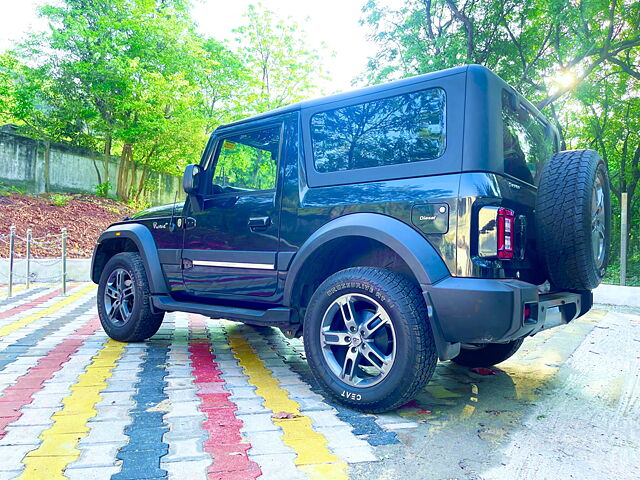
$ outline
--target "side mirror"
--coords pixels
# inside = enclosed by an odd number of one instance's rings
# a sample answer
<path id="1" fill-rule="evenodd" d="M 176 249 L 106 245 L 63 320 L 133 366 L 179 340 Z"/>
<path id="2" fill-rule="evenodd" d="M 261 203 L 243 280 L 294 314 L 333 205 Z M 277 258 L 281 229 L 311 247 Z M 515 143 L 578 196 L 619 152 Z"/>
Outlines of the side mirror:
<path id="1" fill-rule="evenodd" d="M 186 168 L 183 177 L 183 189 L 189 196 L 198 192 L 200 178 L 203 170 L 199 165 L 195 164 L 189 164 Z"/>

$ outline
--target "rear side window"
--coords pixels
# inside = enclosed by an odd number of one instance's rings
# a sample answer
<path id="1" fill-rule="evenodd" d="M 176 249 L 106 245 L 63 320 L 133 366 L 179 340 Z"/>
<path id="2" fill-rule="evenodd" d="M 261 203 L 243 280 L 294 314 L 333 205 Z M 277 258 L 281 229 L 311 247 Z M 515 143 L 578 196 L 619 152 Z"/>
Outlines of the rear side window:
<path id="1" fill-rule="evenodd" d="M 548 128 L 530 111 L 523 105 L 514 106 L 509 92 L 503 90 L 502 97 L 503 143 L 504 169 L 505 173 L 531 184 L 537 185 L 539 174 L 546 159 L 555 152 L 555 139 L 552 130 Z"/>
<path id="2" fill-rule="evenodd" d="M 381 166 L 416 162 L 435 159 L 443 154 L 446 146 L 445 91 L 439 88 L 433 88 L 313 114 L 311 121 L 311 136 L 315 169 L 321 173 L 360 169 Z"/>

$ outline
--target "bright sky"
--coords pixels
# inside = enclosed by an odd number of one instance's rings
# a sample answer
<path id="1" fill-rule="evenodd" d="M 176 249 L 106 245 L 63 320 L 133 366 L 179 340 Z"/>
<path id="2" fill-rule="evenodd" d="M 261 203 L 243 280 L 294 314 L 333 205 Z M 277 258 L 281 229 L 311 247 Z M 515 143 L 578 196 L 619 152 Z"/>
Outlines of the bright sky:
<path id="1" fill-rule="evenodd" d="M 323 41 L 327 46 L 325 63 L 333 80 L 325 88 L 328 93 L 350 89 L 352 80 L 365 69 L 368 56 L 374 55 L 375 46 L 366 40 L 367 29 L 359 24 L 361 9 L 366 0 L 263 0 L 263 4 L 275 12 L 279 18 L 291 17 L 305 30 L 312 47 L 319 49 Z M 221 40 L 230 38 L 232 29 L 244 22 L 242 16 L 249 4 L 258 2 L 254 0 L 235 0 L 222 2 L 215 0 L 195 0 L 193 14 L 200 27 L 201 32 Z M 2 11 L 0 18 L 0 51 L 10 47 L 13 41 L 22 38 L 27 31 L 34 29 L 38 30 L 47 26 L 36 15 L 36 6 L 45 0 L 0 0 Z M 389 0 L 389 3 L 398 3 L 400 0 Z M 335 52 L 335 56 L 331 57 L 330 52 Z"/>

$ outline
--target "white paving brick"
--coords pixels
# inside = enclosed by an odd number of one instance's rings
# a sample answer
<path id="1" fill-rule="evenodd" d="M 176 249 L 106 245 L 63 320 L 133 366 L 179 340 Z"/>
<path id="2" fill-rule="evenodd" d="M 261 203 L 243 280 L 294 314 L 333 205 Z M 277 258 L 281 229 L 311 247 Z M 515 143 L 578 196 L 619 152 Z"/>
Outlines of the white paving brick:
<path id="1" fill-rule="evenodd" d="M 250 455 L 250 459 L 258 463 L 262 471 L 262 475 L 259 479 L 266 480 L 276 479 L 279 480 L 303 480 L 307 478 L 303 473 L 297 470 L 294 462 L 296 457 L 296 453 L 277 453 L 279 454 Z"/>
<path id="2" fill-rule="evenodd" d="M 67 467 L 70 469 L 91 467 L 113 467 L 118 452 L 122 445 L 122 442 L 117 442 L 115 443 L 106 443 L 94 444 L 89 446 L 85 445 L 80 445 L 79 447 L 81 451 L 80 458 Z"/>
<path id="3" fill-rule="evenodd" d="M 305 412 L 305 415 L 312 419 L 313 425 L 315 427 L 343 427 L 348 426 L 336 416 L 337 411 L 333 410 L 319 411 L 311 411 Z"/>
<path id="4" fill-rule="evenodd" d="M 272 413 L 271 411 L 264 407 L 262 398 L 255 396 L 252 398 L 233 398 L 232 400 L 237 406 L 237 414 L 241 415 L 246 414 Z"/>
<path id="5" fill-rule="evenodd" d="M 162 463 L 161 465 L 163 469 L 167 470 L 169 479 L 187 479 L 191 480 L 202 479 L 207 479 L 207 468 L 211 463 L 211 459 L 204 459 L 200 460 L 196 460 Z"/>
<path id="6" fill-rule="evenodd" d="M 124 432 L 125 427 L 131 422 L 125 414 L 124 420 L 114 420 L 106 421 L 103 415 L 104 410 L 99 410 L 98 415 L 86 424 L 90 429 L 89 434 L 85 437 L 81 439 L 80 444 L 82 446 L 86 445 L 90 449 L 92 444 L 110 442 L 119 442 L 123 444 L 127 442 L 127 437 Z"/>
<path id="7" fill-rule="evenodd" d="M 11 445 L 32 445 L 36 446 L 40 443 L 38 437 L 42 430 L 41 426 L 33 425 L 35 426 L 17 426 L 11 425 L 6 428 L 7 433 L 0 441 L 0 446 Z"/>
<path id="8" fill-rule="evenodd" d="M 282 431 L 267 431 L 265 432 L 247 432 L 246 436 L 250 441 L 252 447 L 249 451 L 250 457 L 253 455 L 266 455 L 286 453 L 291 453 L 293 452 L 291 448 L 283 444 L 282 439 Z"/>
<path id="9" fill-rule="evenodd" d="M 62 404 L 57 398 L 53 398 L 51 402 L 55 401 L 56 408 L 47 407 L 43 408 L 23 408 L 21 411 L 22 414 L 19 419 L 12 423 L 11 426 L 46 426 L 54 423 L 51 419 L 52 414 L 62 408 Z"/>
<path id="10" fill-rule="evenodd" d="M 14 471 L 23 469 L 22 460 L 34 447 L 30 445 L 18 445 L 16 446 L 0 446 L 0 464 L 0 472 Z"/>
<path id="11" fill-rule="evenodd" d="M 111 476 L 119 472 L 121 467 L 117 466 L 110 466 L 108 467 L 77 468 L 67 469 L 65 472 L 65 476 L 70 480 L 110 480 Z"/>
<path id="12" fill-rule="evenodd" d="M 169 446 L 169 453 L 161 459 L 160 467 L 168 471 L 168 479 L 189 479 L 206 478 L 206 469 L 212 462 L 211 456 L 204 451 L 203 442 L 208 439 L 208 434 L 201 427 L 206 415 L 200 411 L 200 400 L 196 394 L 197 389 L 193 382 L 193 373 L 188 350 L 188 338 L 189 316 L 185 313 L 175 313 L 175 331 L 183 338 L 182 343 L 174 342 L 169 351 L 167 366 L 168 375 L 165 379 L 171 388 L 166 389 L 171 410 L 163 416 L 169 427 L 169 431 L 164 435 L 163 439 Z"/>
<path id="13" fill-rule="evenodd" d="M 179 461 L 183 459 L 194 459 L 199 458 L 211 460 L 210 455 L 204 452 L 203 443 L 204 438 L 199 437 L 194 438 L 184 438 L 172 440 L 169 444 L 169 452 L 167 456 L 162 458 L 162 463 L 166 462 Z"/>
<path id="14" fill-rule="evenodd" d="M 263 414 L 236 415 L 236 418 L 243 421 L 243 426 L 241 430 L 243 433 L 252 432 L 277 431 L 281 431 L 280 427 L 275 425 L 271 417 L 272 413 L 261 413 Z"/>
<path id="15" fill-rule="evenodd" d="M 135 405 L 131 393 L 107 393 L 103 390 L 100 394 L 102 398 L 95 406 L 97 414 L 88 421 L 87 425 L 90 429 L 88 435 L 81 439 L 77 447 L 80 451 L 80 457 L 69 465 L 64 474 L 71 479 L 90 479 L 109 478 L 120 471 L 120 466 L 114 465 L 118 451 L 127 443 L 128 439 L 124 432 L 125 428 L 131 422 L 128 412 Z M 111 376 L 106 380 L 108 388 L 115 383 L 134 392 L 137 379 L 144 357 L 139 355 L 136 350 L 126 347 L 121 356 L 117 361 Z M 126 366 L 124 370 L 127 374 L 122 374 L 123 366 Z"/>

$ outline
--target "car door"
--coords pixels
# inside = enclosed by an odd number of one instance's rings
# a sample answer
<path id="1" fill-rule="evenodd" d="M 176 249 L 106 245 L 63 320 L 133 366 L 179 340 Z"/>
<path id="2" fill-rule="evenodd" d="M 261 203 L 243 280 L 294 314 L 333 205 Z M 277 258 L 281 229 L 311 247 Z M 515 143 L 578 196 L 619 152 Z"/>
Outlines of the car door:
<path id="1" fill-rule="evenodd" d="M 205 161 L 203 178 L 206 184 L 197 209 L 187 206 L 187 216 L 182 255 L 183 265 L 183 278 L 187 294 L 201 297 L 258 299 L 274 295 L 277 283 L 276 258 L 278 249 L 279 207 L 277 181 L 282 139 L 282 121 L 255 126 L 235 127 L 218 134 L 211 158 Z"/>

